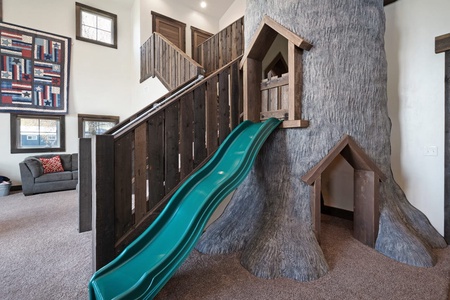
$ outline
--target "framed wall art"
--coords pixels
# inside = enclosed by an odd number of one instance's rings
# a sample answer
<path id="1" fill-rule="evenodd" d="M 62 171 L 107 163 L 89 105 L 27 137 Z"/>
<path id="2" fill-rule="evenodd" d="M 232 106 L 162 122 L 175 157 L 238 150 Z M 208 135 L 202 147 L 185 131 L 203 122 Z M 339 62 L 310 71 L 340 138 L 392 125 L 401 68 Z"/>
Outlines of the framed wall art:
<path id="1" fill-rule="evenodd" d="M 71 38 L 23 27 L 16 25 L 0 22 L 0 112 L 16 112 L 58 114 L 68 114 L 69 69 Z"/>

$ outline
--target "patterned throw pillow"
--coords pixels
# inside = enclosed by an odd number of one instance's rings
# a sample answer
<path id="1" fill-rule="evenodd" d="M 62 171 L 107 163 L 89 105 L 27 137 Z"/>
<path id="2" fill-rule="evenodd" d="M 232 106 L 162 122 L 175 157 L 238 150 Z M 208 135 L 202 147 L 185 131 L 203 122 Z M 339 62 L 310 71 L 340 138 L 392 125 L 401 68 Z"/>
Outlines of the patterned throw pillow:
<path id="1" fill-rule="evenodd" d="M 60 156 L 55 156 L 51 158 L 39 158 L 41 161 L 43 166 L 44 172 L 43 171 L 44 174 L 49 173 L 59 172 L 63 172 L 64 170 L 62 166 Z"/>

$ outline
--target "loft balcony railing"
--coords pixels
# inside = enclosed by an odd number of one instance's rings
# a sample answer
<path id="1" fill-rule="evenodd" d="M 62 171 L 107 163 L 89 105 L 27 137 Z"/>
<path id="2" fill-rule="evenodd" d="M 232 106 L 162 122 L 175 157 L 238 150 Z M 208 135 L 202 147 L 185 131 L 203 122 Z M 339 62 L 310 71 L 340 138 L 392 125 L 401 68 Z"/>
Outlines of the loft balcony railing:
<path id="1" fill-rule="evenodd" d="M 227 64 L 243 54 L 244 50 L 244 16 L 231 24 L 198 46 L 196 50 L 197 51 L 198 63 L 203 66 L 207 75 Z"/>
<path id="2" fill-rule="evenodd" d="M 183 85 L 187 82 L 194 79 L 199 75 L 204 74 L 204 71 L 200 64 L 199 64 L 191 58 L 162 35 L 158 33 L 154 32 L 151 36 L 141 47 L 141 62 L 140 77 L 142 82 L 151 77 L 157 77 L 169 91 Z"/>

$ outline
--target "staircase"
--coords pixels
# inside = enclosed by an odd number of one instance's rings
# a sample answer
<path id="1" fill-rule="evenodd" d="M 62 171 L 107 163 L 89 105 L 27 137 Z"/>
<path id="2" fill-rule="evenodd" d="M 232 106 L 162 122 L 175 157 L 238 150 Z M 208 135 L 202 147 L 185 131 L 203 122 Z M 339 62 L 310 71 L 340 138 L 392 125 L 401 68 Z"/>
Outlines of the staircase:
<path id="1" fill-rule="evenodd" d="M 96 136 L 91 139 L 80 139 L 80 179 L 79 186 L 80 208 L 80 231 L 93 230 L 93 269 L 97 270 L 113 259 L 151 224 L 165 206 L 168 200 L 188 176 L 204 165 L 231 131 L 240 123 L 242 112 L 242 80 L 239 65 L 243 50 L 243 17 L 198 46 L 200 64 L 195 62 L 160 35 L 154 34 L 141 48 L 141 81 L 151 77 L 157 77 L 170 91 L 158 100 L 131 116 L 103 135 Z"/>

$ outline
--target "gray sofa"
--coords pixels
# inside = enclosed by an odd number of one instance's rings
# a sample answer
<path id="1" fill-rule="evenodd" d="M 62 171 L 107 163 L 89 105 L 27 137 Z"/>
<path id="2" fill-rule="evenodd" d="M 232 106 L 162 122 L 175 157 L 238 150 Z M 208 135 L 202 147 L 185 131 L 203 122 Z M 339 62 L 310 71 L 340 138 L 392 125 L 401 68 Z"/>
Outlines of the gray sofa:
<path id="1" fill-rule="evenodd" d="M 72 154 L 48 154 L 31 156 L 26 158 L 21 162 L 19 163 L 22 185 L 22 190 L 24 195 L 30 195 L 40 193 L 65 190 L 76 189 L 78 182 L 78 153 Z M 57 155 L 60 156 L 62 165 L 64 170 L 63 172 L 50 173 L 44 174 L 42 164 L 39 159 L 40 157 L 47 158 L 51 158 Z"/>

